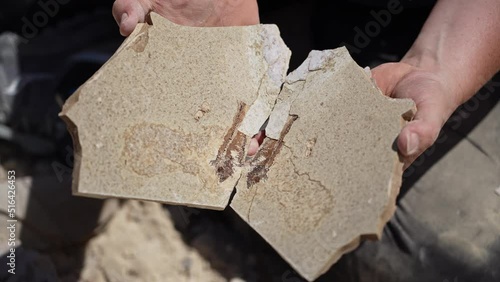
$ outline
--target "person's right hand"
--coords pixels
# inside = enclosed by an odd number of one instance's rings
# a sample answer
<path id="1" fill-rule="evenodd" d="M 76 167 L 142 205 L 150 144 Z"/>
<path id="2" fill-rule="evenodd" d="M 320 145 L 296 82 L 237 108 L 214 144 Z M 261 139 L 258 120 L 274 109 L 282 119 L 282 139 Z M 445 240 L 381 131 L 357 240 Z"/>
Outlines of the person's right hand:
<path id="1" fill-rule="evenodd" d="M 403 159 L 406 168 L 422 153 L 435 142 L 443 125 L 460 103 L 456 98 L 456 94 L 452 85 L 446 85 L 447 79 L 440 74 L 439 71 L 429 70 L 403 62 L 397 63 L 388 63 L 380 65 L 372 70 L 372 75 L 377 84 L 384 94 L 393 98 L 410 98 L 415 102 L 417 110 L 413 120 L 408 123 L 402 130 L 398 138 L 397 143 L 400 155 Z"/>
<path id="2" fill-rule="evenodd" d="M 258 24 L 259 20 L 258 9 L 256 0 L 115 0 L 112 11 L 113 15 L 120 28 L 120 33 L 124 36 L 130 35 L 138 23 L 143 23 L 147 14 L 152 11 L 157 13 L 175 23 L 188 26 L 237 26 Z"/>

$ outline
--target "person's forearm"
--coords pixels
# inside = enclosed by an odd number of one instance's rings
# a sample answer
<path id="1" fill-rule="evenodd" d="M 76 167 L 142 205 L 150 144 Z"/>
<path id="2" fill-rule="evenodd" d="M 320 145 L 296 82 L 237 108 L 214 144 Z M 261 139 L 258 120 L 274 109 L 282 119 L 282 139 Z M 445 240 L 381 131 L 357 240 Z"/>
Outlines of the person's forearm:
<path id="1" fill-rule="evenodd" d="M 420 67 L 437 71 L 445 81 L 452 97 L 458 105 L 464 102 L 480 89 L 500 68 L 500 0 L 479 0 L 475 1 L 465 0 L 440 0 L 434 8 L 417 39 L 402 61 Z"/>

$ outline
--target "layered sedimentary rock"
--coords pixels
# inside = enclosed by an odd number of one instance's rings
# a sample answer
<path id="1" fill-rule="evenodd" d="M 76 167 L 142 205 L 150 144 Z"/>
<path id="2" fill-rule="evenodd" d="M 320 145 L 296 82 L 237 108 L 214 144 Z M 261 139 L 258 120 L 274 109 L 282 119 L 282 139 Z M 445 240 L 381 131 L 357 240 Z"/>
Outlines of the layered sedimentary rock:
<path id="1" fill-rule="evenodd" d="M 401 182 L 401 165 L 393 145 L 404 121 L 403 116 L 409 119 L 413 104 L 410 100 L 396 100 L 385 97 L 372 82 L 368 74 L 353 61 L 345 48 L 312 52 L 299 68 L 286 76 L 290 54 L 275 25 L 260 25 L 243 27 L 199 28 L 178 26 L 152 13 L 150 23 L 139 25 L 111 59 L 67 101 L 61 113 L 73 137 L 76 153 L 73 188 L 75 194 L 96 197 L 113 197 L 130 198 L 216 209 L 225 208 L 234 192 L 230 206 L 261 235 L 306 279 L 313 280 L 328 269 L 344 253 L 356 247 L 361 237 L 379 237 L 383 227 L 394 211 L 395 199 Z M 263 127 L 267 136 L 255 156 L 249 157 L 246 152 L 249 139 Z"/>
<path id="2" fill-rule="evenodd" d="M 238 166 L 222 183 L 214 172 L 214 163 L 218 164 L 222 159 L 217 157 L 223 140 L 229 140 L 233 136 L 226 136 L 229 128 L 233 128 L 236 120 L 239 130 L 250 136 L 256 134 L 269 115 L 286 74 L 290 52 L 281 39 L 276 26 L 267 25 L 227 28 L 194 28 L 175 25 L 155 14 L 151 14 L 152 24 L 140 24 L 109 61 L 66 102 L 61 115 L 66 122 L 73 137 L 76 155 L 73 190 L 76 194 L 100 197 L 116 197 L 149 200 L 217 209 L 223 209 L 227 204 L 238 177 Z M 248 138 L 243 138 L 237 146 L 244 146 Z"/>
<path id="3" fill-rule="evenodd" d="M 412 108 L 412 102 L 405 100 L 392 100 L 383 96 L 363 70 L 350 57 L 345 49 L 313 51 L 302 65 L 288 76 L 267 126 L 268 135 L 250 166 L 245 167 L 244 175 L 237 185 L 237 191 L 230 206 L 260 234 L 304 277 L 311 280 L 327 270 L 344 253 L 358 246 L 361 236 L 379 237 L 383 227 L 394 211 L 395 198 L 399 190 L 402 169 L 392 145 L 400 130 L 403 114 Z"/>

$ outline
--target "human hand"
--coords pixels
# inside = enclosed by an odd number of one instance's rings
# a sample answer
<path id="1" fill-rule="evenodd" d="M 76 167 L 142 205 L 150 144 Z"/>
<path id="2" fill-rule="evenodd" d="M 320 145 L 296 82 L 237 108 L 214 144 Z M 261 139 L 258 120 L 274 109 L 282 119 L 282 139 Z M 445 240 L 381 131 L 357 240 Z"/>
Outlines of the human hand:
<path id="1" fill-rule="evenodd" d="M 258 24 L 259 20 L 258 9 L 256 0 L 115 0 L 112 11 L 113 15 L 120 28 L 120 32 L 123 36 L 127 36 L 131 34 L 137 24 L 144 22 L 147 14 L 152 11 L 157 13 L 175 23 L 188 26 L 237 26 Z"/>
<path id="2" fill-rule="evenodd" d="M 374 69 L 372 73 L 377 84 L 386 95 L 396 98 L 410 98 L 415 101 L 417 110 L 414 120 L 410 122 L 402 129 L 397 142 L 400 153 L 407 167 L 426 149 L 434 143 L 443 125 L 457 107 L 469 99 L 496 73 L 500 70 L 500 37 L 498 15 L 500 11 L 500 1 L 494 0 L 485 0 L 480 3 L 466 0 L 439 0 L 433 9 L 412 46 L 400 63 L 392 63 L 384 64 Z"/>
<path id="3" fill-rule="evenodd" d="M 440 131 L 444 124 L 460 103 L 457 99 L 454 88 L 455 86 L 448 82 L 447 78 L 439 72 L 439 68 L 429 68 L 419 67 L 415 64 L 404 62 L 397 63 L 388 63 L 380 65 L 372 70 L 372 75 L 376 83 L 385 95 L 394 98 L 410 98 L 415 102 L 417 110 L 413 120 L 407 123 L 398 136 L 397 145 L 404 164 L 404 170 L 421 154 L 436 141 Z"/>

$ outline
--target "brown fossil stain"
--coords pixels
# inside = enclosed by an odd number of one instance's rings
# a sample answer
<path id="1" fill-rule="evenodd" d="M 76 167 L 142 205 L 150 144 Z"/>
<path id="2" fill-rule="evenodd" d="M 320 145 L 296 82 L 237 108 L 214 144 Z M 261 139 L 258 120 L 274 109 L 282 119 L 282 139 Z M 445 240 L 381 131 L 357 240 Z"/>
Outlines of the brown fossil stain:
<path id="1" fill-rule="evenodd" d="M 247 175 L 247 187 L 250 188 L 255 184 L 267 178 L 267 173 L 283 145 L 283 139 L 290 129 L 293 123 L 298 117 L 296 116 L 289 116 L 287 121 L 282 131 L 278 140 L 266 138 L 253 158 L 245 161 L 246 153 L 246 147 L 250 137 L 237 130 L 243 120 L 249 107 L 243 103 L 239 103 L 237 113 L 233 120 L 233 123 L 227 132 L 217 154 L 217 158 L 210 163 L 214 166 L 220 182 L 224 182 L 234 174 L 234 168 L 239 167 L 246 166 L 250 167 L 250 171 Z"/>
<path id="2" fill-rule="evenodd" d="M 219 148 L 216 159 L 210 162 L 214 167 L 220 182 L 223 182 L 233 175 L 234 171 L 234 166 L 237 165 L 241 166 L 243 164 L 243 160 L 246 154 L 245 149 L 247 140 L 247 136 L 237 130 L 237 129 L 243 120 L 246 113 L 249 107 L 244 103 L 239 103 L 237 113 L 234 118 L 232 126 L 229 129 L 224 137 L 223 143 Z"/>
<path id="3" fill-rule="evenodd" d="M 251 188 L 254 184 L 258 183 L 263 180 L 267 179 L 267 174 L 275 159 L 284 144 L 284 138 L 291 128 L 293 123 L 298 117 L 294 115 L 290 115 L 282 131 L 281 131 L 279 139 L 277 140 L 266 138 L 262 144 L 259 150 L 249 163 L 251 168 L 250 172 L 247 175 L 247 188 Z"/>
<path id="4" fill-rule="evenodd" d="M 278 204 L 282 206 L 284 223 L 290 231 L 301 233 L 316 228 L 332 208 L 334 204 L 334 198 L 330 190 L 319 181 L 311 178 L 309 173 L 298 171 L 295 166 L 291 157 L 289 149 L 284 151 L 286 155 L 284 160 L 287 164 L 281 164 L 292 168 L 280 176 L 286 181 L 280 183 L 274 188 L 281 191 L 277 195 Z M 298 118 L 298 116 L 290 115 L 280 135 L 278 140 L 267 138 L 265 139 L 256 155 L 246 164 L 250 167 L 247 176 L 247 188 L 250 188 L 260 182 L 267 179 L 267 175 L 276 158 L 280 153 L 285 145 L 284 138 L 289 132 L 293 124 Z M 310 157 L 312 153 L 313 148 L 316 144 L 317 138 L 312 138 L 306 141 L 304 158 Z M 250 223 L 251 220 L 252 207 L 254 199 L 252 199 L 247 213 L 247 218 Z M 309 212 L 304 212 L 305 208 Z"/>
<path id="5" fill-rule="evenodd" d="M 279 153 L 284 143 L 283 139 L 290 129 L 293 123 L 298 117 L 290 115 L 282 131 L 278 140 L 266 138 L 255 155 L 247 160 L 245 160 L 246 154 L 246 147 L 249 140 L 249 137 L 237 130 L 244 118 L 249 107 L 243 103 L 239 103 L 237 113 L 234 118 L 232 126 L 228 130 L 225 136 L 222 144 L 219 148 L 217 156 L 211 163 L 215 168 L 215 172 L 218 177 L 220 182 L 223 182 L 233 175 L 236 167 L 249 167 L 249 171 L 247 175 L 247 186 L 248 188 L 261 181 L 267 179 L 267 174 L 276 157 Z"/>

